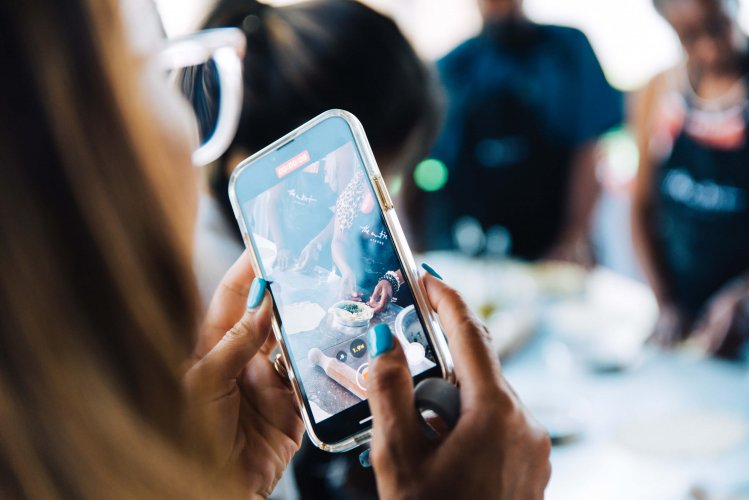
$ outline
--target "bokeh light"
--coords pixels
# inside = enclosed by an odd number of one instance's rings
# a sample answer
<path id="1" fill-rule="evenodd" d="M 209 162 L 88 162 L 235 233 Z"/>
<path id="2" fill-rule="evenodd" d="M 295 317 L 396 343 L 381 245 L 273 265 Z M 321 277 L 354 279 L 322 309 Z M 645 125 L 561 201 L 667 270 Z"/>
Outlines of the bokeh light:
<path id="1" fill-rule="evenodd" d="M 448 170 L 444 163 L 436 159 L 426 159 L 418 164 L 414 172 L 414 180 L 417 186 L 422 189 L 430 192 L 437 191 L 443 188 L 447 182 L 448 178 Z"/>

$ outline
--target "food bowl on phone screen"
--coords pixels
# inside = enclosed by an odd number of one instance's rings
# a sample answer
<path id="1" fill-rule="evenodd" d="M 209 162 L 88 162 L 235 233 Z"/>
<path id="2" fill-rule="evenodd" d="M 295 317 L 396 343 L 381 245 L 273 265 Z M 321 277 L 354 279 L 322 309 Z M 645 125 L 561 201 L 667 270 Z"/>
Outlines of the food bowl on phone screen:
<path id="1" fill-rule="evenodd" d="M 417 340 L 423 338 L 423 334 L 420 322 L 413 305 L 410 305 L 398 313 L 395 322 L 395 335 L 401 343 L 410 367 L 415 367 L 422 364 L 425 360 L 425 347 Z"/>
<path id="2" fill-rule="evenodd" d="M 362 302 L 347 300 L 343 300 L 332 305 L 329 310 L 333 326 L 343 333 L 354 334 L 360 333 L 368 329 L 370 322 L 374 315 L 374 309 L 370 307 Z"/>

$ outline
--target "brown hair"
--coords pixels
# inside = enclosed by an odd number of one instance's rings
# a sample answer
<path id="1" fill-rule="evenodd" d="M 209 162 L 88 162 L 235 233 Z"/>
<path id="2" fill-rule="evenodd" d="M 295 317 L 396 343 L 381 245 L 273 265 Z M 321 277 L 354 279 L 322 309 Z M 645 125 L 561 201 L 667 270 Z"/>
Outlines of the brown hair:
<path id="1" fill-rule="evenodd" d="M 147 106 L 138 78 L 143 63 L 127 47 L 116 0 L 72 0 L 64 2 L 4 2 L 0 7 L 0 56 L 6 69 L 0 83 L 0 162 L 3 166 L 0 187 L 0 399 L 0 497 L 64 498 L 159 497 L 205 497 L 200 469 L 187 450 L 179 423 L 185 408 L 180 380 L 180 365 L 190 353 L 197 319 L 196 295 L 190 265 L 194 201 L 178 183 L 192 181 L 188 151 L 167 135 Z"/>
<path id="2" fill-rule="evenodd" d="M 439 88 L 430 68 L 421 61 L 394 21 L 388 17 L 357 1 L 347 0 L 318 0 L 294 3 L 280 7 L 272 7 L 254 0 L 219 0 L 202 25 L 207 28 L 231 26 L 242 28 L 247 37 L 247 51 L 244 61 L 244 103 L 238 131 L 232 146 L 251 152 L 258 150 L 324 111 L 334 108 L 346 109 L 361 120 L 376 156 L 397 157 L 409 136 L 418 129 L 424 155 L 437 132 L 440 120 Z"/>

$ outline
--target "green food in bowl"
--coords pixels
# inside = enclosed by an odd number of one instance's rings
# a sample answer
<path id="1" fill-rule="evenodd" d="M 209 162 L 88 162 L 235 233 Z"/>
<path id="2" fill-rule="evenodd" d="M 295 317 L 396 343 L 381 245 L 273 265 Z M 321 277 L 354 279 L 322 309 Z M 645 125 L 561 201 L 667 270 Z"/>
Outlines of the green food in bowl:
<path id="1" fill-rule="evenodd" d="M 355 304 L 351 304 L 347 303 L 339 306 L 339 308 L 344 310 L 350 313 L 355 314 L 361 312 L 363 310 L 361 306 Z"/>

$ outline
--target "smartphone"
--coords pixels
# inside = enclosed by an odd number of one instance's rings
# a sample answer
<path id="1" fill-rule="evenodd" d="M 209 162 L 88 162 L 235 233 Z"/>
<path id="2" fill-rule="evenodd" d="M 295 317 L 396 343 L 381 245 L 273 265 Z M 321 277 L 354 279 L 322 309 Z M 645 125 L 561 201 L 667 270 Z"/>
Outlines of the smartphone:
<path id="1" fill-rule="evenodd" d="M 403 347 L 415 383 L 432 376 L 453 380 L 452 361 L 444 335 L 428 303 L 417 276 L 416 265 L 404 237 L 387 190 L 359 120 L 344 110 L 329 110 L 242 162 L 235 170 L 230 181 L 230 199 L 247 248 L 252 252 L 256 275 L 268 280 L 274 306 L 273 327 L 310 440 L 318 447 L 329 452 L 345 452 L 371 439 L 371 415 L 367 400 L 368 359 L 367 330 L 379 323 L 386 323 Z"/>

